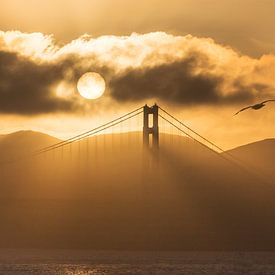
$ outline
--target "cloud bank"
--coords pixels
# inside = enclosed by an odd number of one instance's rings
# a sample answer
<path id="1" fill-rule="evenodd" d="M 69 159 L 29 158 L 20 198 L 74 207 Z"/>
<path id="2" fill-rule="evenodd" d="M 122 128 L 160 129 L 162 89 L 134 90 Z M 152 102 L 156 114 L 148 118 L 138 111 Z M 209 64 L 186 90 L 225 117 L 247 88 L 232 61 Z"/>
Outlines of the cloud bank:
<path id="1" fill-rule="evenodd" d="M 88 71 L 96 71 L 104 76 L 108 88 L 105 97 L 99 100 L 103 101 L 107 98 L 121 103 L 146 101 L 148 99 L 161 100 L 180 105 L 198 105 L 221 104 L 225 105 L 250 102 L 271 96 L 275 85 L 274 79 L 275 69 L 275 55 L 265 55 L 259 59 L 255 59 L 242 55 L 229 47 L 217 44 L 211 38 L 198 38 L 190 35 L 184 36 L 175 36 L 162 32 L 143 34 L 133 34 L 129 36 L 104 36 L 96 38 L 85 35 L 65 45 L 60 45 L 54 41 L 53 36 L 40 33 L 24 33 L 17 31 L 0 32 L 0 113 L 15 114 L 36 114 L 58 112 L 72 112 L 90 108 L 96 103 L 85 100 L 78 95 L 76 89 L 77 79 L 84 73 Z"/>

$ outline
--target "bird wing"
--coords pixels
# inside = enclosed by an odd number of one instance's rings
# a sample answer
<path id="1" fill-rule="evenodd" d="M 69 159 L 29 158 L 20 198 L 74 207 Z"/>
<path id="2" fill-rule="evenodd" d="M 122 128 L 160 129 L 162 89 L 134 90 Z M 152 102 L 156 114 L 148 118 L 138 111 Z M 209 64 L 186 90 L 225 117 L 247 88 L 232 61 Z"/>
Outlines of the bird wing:
<path id="1" fill-rule="evenodd" d="M 249 106 L 247 107 L 246 107 L 240 110 L 236 113 L 233 115 L 236 115 L 243 111 L 252 107 L 253 106 Z"/>
<path id="2" fill-rule="evenodd" d="M 261 103 L 263 104 L 269 102 L 275 101 L 275 99 L 269 99 L 271 100 L 266 100 Z"/>

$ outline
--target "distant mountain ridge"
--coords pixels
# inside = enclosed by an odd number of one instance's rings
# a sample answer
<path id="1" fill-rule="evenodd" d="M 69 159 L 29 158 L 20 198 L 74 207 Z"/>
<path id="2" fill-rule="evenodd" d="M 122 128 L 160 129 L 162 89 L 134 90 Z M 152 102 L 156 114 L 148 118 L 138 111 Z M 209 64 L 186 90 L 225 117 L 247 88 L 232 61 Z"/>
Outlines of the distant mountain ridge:
<path id="1" fill-rule="evenodd" d="M 45 142 L 56 140 L 58 140 L 58 138 L 57 138 L 41 132 L 29 130 L 20 130 L 22 131 L 18 131 L 7 134 L 0 135 L 0 139 L 1 137 L 2 141 L 4 140 L 10 140 L 14 141 L 15 139 L 19 139 L 23 138 L 24 142 L 25 141 L 32 139 L 32 140 L 39 139 L 39 138 L 42 139 L 42 143 Z"/>
<path id="2" fill-rule="evenodd" d="M 1 134 L 0 137 L 0 142 L 7 141 L 13 142 L 17 139 L 19 140 L 23 138 L 23 142 L 34 140 L 32 141 L 36 140 L 40 139 L 35 143 L 39 145 L 39 142 L 42 146 L 46 143 L 53 142 L 57 142 L 61 141 L 61 140 L 55 137 L 42 132 L 35 131 L 31 130 L 21 130 L 19 131 L 14 132 L 7 134 Z M 265 153 L 270 152 L 270 148 L 274 153 L 275 151 L 275 138 L 267 138 L 269 139 L 265 139 L 238 146 L 235 147 L 226 151 L 226 152 L 233 153 L 243 153 L 243 155 L 245 151 L 249 149 L 253 151 L 257 150 L 256 147 L 259 146 L 263 149 Z"/>
<path id="3" fill-rule="evenodd" d="M 23 131 L 19 131 L 8 134 L 0 135 L 0 160 L 6 154 L 12 157 L 20 156 L 20 155 L 32 152 L 59 142 L 62 140 L 41 132 L 34 131 L 28 130 Z M 225 152 L 225 154 L 228 153 L 245 163 L 252 167 L 259 169 L 265 173 L 269 174 L 274 176 L 275 150 L 275 138 L 269 138 L 236 147 Z"/>
<path id="4" fill-rule="evenodd" d="M 61 140 L 57 138 L 41 132 L 28 130 L 22 130 L 24 131 L 19 131 L 8 134 L 0 135 L 0 160 L 6 154 L 13 157 L 19 156 L 23 154 L 29 153 L 51 145 L 60 142 Z M 269 175 L 274 174 L 273 170 L 275 161 L 275 138 L 269 138 L 236 147 L 225 152 L 230 154 L 240 160 L 246 163 L 250 166 L 260 169 Z"/>
<path id="5" fill-rule="evenodd" d="M 228 152 L 232 152 L 236 150 L 244 150 L 250 148 L 255 150 L 257 146 L 260 146 L 264 148 L 265 149 L 270 149 L 269 146 L 275 146 L 275 138 L 270 138 L 266 139 L 260 140 L 257 141 L 242 145 L 238 146 L 227 151 Z M 274 149 L 275 151 L 275 148 Z"/>
<path id="6" fill-rule="evenodd" d="M 274 169 L 275 161 L 275 139 L 265 139 L 237 147 L 228 151 L 227 152 L 251 167 L 258 170 L 263 173 L 267 174 L 267 176 L 274 177 L 275 180 L 275 173 Z"/>
<path id="7" fill-rule="evenodd" d="M 60 140 L 56 138 L 46 134 L 39 132 L 27 130 L 28 131 L 20 131 L 0 136 L 0 157 L 1 159 L 9 157 L 13 158 L 21 156 L 23 154 L 30 153 L 41 148 L 54 144 L 60 141 Z"/>

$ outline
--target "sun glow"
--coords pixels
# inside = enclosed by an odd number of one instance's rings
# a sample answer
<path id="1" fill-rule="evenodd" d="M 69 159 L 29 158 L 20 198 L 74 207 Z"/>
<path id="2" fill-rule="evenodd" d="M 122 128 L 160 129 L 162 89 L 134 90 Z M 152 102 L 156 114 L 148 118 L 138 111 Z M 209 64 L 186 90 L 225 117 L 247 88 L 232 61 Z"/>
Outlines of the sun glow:
<path id="1" fill-rule="evenodd" d="M 105 82 L 103 78 L 100 74 L 93 72 L 88 72 L 81 76 L 77 84 L 77 88 L 81 96 L 87 99 L 96 99 L 100 97 L 104 94 L 105 88 L 106 87 Z"/>

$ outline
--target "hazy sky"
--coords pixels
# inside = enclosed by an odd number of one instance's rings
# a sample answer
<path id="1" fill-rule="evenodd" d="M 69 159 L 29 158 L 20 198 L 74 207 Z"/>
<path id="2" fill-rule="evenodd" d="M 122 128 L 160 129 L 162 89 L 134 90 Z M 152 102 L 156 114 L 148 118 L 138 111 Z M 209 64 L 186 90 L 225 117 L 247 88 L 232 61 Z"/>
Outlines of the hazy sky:
<path id="1" fill-rule="evenodd" d="M 166 31 L 178 34 L 191 34 L 197 36 L 210 37 L 221 43 L 229 45 L 245 53 L 256 56 L 275 51 L 275 39 L 274 35 L 275 23 L 274 11 L 275 7 L 275 2 L 271 0 L 178 0 L 133 0 L 129 1 L 123 0 L 40 0 L 1 0 L 0 25 L 3 30 L 9 30 L 16 29 L 27 32 L 33 32 L 37 31 L 49 34 L 54 33 L 57 39 L 67 41 L 86 33 L 96 36 L 108 34 L 124 35 L 136 32 Z"/>
<path id="2" fill-rule="evenodd" d="M 224 1 L 210 0 L 141 0 L 137 1 L 113 0 L 46 0 L 2 0 L 1 4 L 0 17 L 0 105 L 1 118 L 0 133 L 7 133 L 21 128 L 39 130 L 62 137 L 88 129 L 97 124 L 143 103 L 154 100 L 172 109 L 179 117 L 200 132 L 226 148 L 253 141 L 274 136 L 275 106 L 270 105 L 259 112 L 248 112 L 233 118 L 232 114 L 241 107 L 268 98 L 272 98 L 275 87 L 274 75 L 275 71 L 275 18 L 273 12 L 275 8 L 275 1 L 262 0 Z M 83 99 L 74 91 L 78 78 L 87 71 L 97 71 L 104 76 L 107 86 L 106 96 L 100 100 L 91 102 Z"/>

